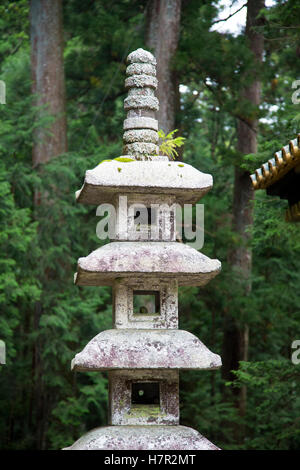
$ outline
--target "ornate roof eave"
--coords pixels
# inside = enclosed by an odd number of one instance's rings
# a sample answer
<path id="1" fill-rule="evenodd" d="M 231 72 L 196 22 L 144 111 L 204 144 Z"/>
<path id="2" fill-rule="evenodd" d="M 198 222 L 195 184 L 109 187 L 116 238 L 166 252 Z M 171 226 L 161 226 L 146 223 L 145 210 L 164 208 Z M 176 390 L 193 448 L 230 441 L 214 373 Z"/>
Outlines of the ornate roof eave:
<path id="1" fill-rule="evenodd" d="M 261 189 L 265 189 L 275 183 L 285 175 L 292 169 L 300 165 L 300 133 L 297 138 L 290 141 L 288 145 L 284 146 L 280 151 L 274 153 L 274 157 L 263 164 L 254 173 L 250 175 L 253 187 L 256 190 Z"/>

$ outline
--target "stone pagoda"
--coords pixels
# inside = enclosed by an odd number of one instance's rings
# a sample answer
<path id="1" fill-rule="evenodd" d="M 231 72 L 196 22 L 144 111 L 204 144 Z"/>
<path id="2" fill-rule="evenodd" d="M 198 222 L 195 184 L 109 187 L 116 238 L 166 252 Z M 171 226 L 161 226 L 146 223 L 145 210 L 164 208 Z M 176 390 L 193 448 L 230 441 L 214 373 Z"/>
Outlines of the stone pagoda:
<path id="1" fill-rule="evenodd" d="M 109 380 L 109 407 L 108 426 L 96 428 L 80 438 L 68 449 L 89 450 L 103 449 L 116 450 L 186 450 L 219 449 L 196 431 L 179 424 L 179 371 L 190 369 L 208 370 L 220 368 L 221 358 L 212 352 L 197 338 L 189 332 L 178 329 L 178 285 L 203 286 L 220 271 L 221 265 L 219 261 L 210 259 L 193 248 L 176 240 L 176 219 L 173 208 L 177 205 L 194 204 L 212 188 L 212 177 L 199 171 L 187 164 L 169 160 L 167 156 L 159 156 L 158 137 L 158 125 L 155 114 L 160 106 L 154 92 L 157 87 L 156 70 L 156 60 L 152 54 L 140 48 L 129 55 L 125 85 L 128 90 L 128 96 L 123 103 L 128 115 L 124 122 L 124 155 L 114 160 L 104 161 L 95 168 L 86 172 L 83 188 L 76 193 L 77 203 L 101 205 L 109 202 L 116 210 L 115 233 L 110 237 L 112 241 L 97 249 L 87 256 L 79 259 L 74 283 L 80 286 L 113 286 L 113 317 L 114 329 L 103 331 L 93 338 L 72 361 L 72 369 L 76 371 L 107 371 Z"/>

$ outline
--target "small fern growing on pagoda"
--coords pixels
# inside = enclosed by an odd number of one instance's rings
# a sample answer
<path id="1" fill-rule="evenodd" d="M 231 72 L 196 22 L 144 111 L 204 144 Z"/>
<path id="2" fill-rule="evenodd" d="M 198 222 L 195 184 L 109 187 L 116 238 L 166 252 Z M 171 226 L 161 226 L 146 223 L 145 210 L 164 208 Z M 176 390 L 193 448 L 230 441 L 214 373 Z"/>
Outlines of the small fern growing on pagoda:
<path id="1" fill-rule="evenodd" d="M 163 130 L 160 129 L 158 132 L 158 135 L 161 140 L 160 149 L 160 154 L 166 155 L 170 158 L 174 159 L 178 157 L 178 153 L 177 149 L 183 146 L 185 138 L 183 137 L 173 137 L 174 135 L 178 130 L 179 129 L 176 129 L 172 131 L 167 134 L 165 134 Z"/>

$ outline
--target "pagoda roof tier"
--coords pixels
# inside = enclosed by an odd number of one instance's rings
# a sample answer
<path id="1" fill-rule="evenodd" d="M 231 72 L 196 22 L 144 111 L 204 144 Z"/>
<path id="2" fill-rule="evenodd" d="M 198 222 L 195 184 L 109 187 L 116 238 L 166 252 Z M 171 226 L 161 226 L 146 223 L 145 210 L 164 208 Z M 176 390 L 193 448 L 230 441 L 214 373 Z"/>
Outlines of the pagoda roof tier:
<path id="1" fill-rule="evenodd" d="M 161 275 L 165 278 L 168 277 L 177 279 L 179 285 L 199 286 L 204 285 L 217 275 L 221 268 L 221 264 L 219 260 L 215 259 L 211 259 L 193 248 L 185 244 L 177 242 L 112 242 L 99 248 L 91 253 L 86 257 L 79 258 L 78 263 L 78 269 L 75 275 L 75 283 L 78 285 L 94 286 L 107 285 L 112 285 L 117 278 L 127 277 L 134 278 L 147 278 Z"/>
<path id="2" fill-rule="evenodd" d="M 95 428 L 87 433 L 79 439 L 71 446 L 62 450 L 152 450 L 156 449 L 163 450 L 221 450 L 213 444 L 194 429 L 184 426 L 179 425 L 173 426 L 156 425 L 134 426 L 107 426 Z"/>
<path id="3" fill-rule="evenodd" d="M 80 353 L 76 354 L 72 362 L 72 369 L 83 371 L 95 371 L 121 369 L 214 369 L 221 367 L 221 360 L 220 356 L 213 353 L 195 336 L 189 332 L 175 329 L 164 330 L 144 329 L 146 330 L 124 329 L 113 329 L 101 332 L 90 341 Z"/>
<path id="4" fill-rule="evenodd" d="M 126 159 L 130 161 L 119 161 L 115 160 L 103 162 L 93 169 L 86 171 L 84 183 L 83 187 L 76 194 L 77 202 L 88 204 L 96 204 L 113 202 L 115 195 L 129 193 L 145 193 L 175 195 L 179 203 L 187 203 L 194 204 L 212 188 L 213 182 L 212 176 L 201 172 L 190 165 L 176 161 L 170 161 L 166 159 L 157 160 L 145 161 L 130 160 L 131 156 L 127 156 L 119 160 Z"/>

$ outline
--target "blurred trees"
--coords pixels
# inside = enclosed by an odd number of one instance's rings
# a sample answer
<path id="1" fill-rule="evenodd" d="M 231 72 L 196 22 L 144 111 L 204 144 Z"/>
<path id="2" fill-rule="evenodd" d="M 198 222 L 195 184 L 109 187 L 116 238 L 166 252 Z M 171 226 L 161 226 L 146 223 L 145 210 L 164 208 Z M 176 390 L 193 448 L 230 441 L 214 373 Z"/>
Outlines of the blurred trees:
<path id="1" fill-rule="evenodd" d="M 33 165 L 35 166 L 67 151 L 67 138 L 65 104 L 65 85 L 63 55 L 62 0 L 54 0 L 50 3 L 44 0 L 31 0 L 30 5 L 30 38 L 31 60 L 32 92 L 36 98 L 36 104 L 38 111 L 39 124 L 35 129 L 34 135 L 33 156 Z M 42 125 L 43 117 L 48 123 L 47 127 Z"/>
<path id="2" fill-rule="evenodd" d="M 254 57 L 241 77 L 244 87 L 241 91 L 240 96 L 243 106 L 237 119 L 237 142 L 236 147 L 242 162 L 245 155 L 257 153 L 258 139 L 258 127 L 259 107 L 261 99 L 261 87 L 262 61 L 264 49 L 264 39 L 262 31 L 258 28 L 263 25 L 263 18 L 261 12 L 264 7 L 264 0 L 247 0 L 247 15 L 245 33 L 246 43 Z M 254 192 L 249 172 L 236 163 L 234 171 L 233 206 L 232 211 L 232 227 L 237 239 L 229 253 L 229 261 L 232 268 L 232 273 L 235 283 L 240 284 L 241 292 L 248 296 L 252 287 L 252 251 L 250 243 L 253 220 L 253 208 Z M 249 339 L 249 326 L 245 319 L 244 307 L 240 305 L 236 314 L 236 318 L 229 312 L 224 315 L 224 330 L 222 354 L 223 360 L 222 375 L 224 380 L 231 380 L 233 371 L 238 369 L 239 361 L 248 361 Z M 238 391 L 237 404 L 241 416 L 245 415 L 246 401 L 246 387 L 244 386 Z"/>
<path id="3" fill-rule="evenodd" d="M 147 2 L 120 0 L 112 2 L 64 0 L 64 55 L 69 151 L 42 164 L 42 172 L 32 168 L 33 135 L 37 126 L 46 125 L 47 115 L 42 117 L 31 93 L 31 84 L 28 1 L 5 1 L 1 3 L 0 78 L 7 84 L 7 106 L 0 105 L 0 171 L 1 211 L 0 336 L 7 344 L 7 365 L 0 369 L 0 448 L 9 449 L 60 448 L 68 445 L 89 429 L 106 423 L 107 390 L 105 374 L 70 373 L 70 359 L 98 332 L 111 326 L 111 293 L 109 288 L 75 287 L 73 281 L 77 258 L 86 255 L 97 247 L 95 208 L 75 205 L 73 193 L 81 186 L 84 172 L 106 158 L 115 158 L 121 154 L 125 67 L 125 59 L 129 52 L 144 45 Z M 219 371 L 187 372 L 181 374 L 182 423 L 194 427 L 222 448 L 259 449 L 299 449 L 299 367 L 290 363 L 291 342 L 299 336 L 300 309 L 299 304 L 300 260 L 299 227 L 283 221 L 285 203 L 257 191 L 251 242 L 252 256 L 251 291 L 246 297 L 242 283 L 238 282 L 228 261 L 231 250 L 240 245 L 240 239 L 232 229 L 233 209 L 234 168 L 238 166 L 244 171 L 251 172 L 299 132 L 299 108 L 291 103 L 292 84 L 299 76 L 299 6 L 290 0 L 279 0 L 273 7 L 264 10 L 264 23 L 255 29 L 264 37 L 265 51 L 261 76 L 262 93 L 257 154 L 238 149 L 237 119 L 248 107 L 241 98 L 248 83 L 245 78 L 253 73 L 253 57 L 244 33 L 234 35 L 215 31 L 212 27 L 218 16 L 218 2 L 182 1 L 180 38 L 172 67 L 181 85 L 180 106 L 177 118 L 182 134 L 186 139 L 184 161 L 214 176 L 214 188 L 202 201 L 205 205 L 205 241 L 203 252 L 222 261 L 222 273 L 203 289 L 185 287 L 180 289 L 180 327 L 193 332 L 215 352 L 221 352 L 224 335 L 224 318 L 230 316 L 238 326 L 250 325 L 249 360 L 243 362 L 227 384 Z M 247 406 L 244 416 L 240 416 L 230 397 L 224 401 L 224 389 L 248 387 Z M 46 194 L 51 205 L 34 207 L 34 193 Z M 40 370 L 33 367 L 36 341 L 40 344 Z M 43 307 L 37 323 L 34 312 L 36 302 L 40 302 Z M 37 378 L 40 382 L 39 398 L 32 393 Z M 41 402 L 41 414 L 37 416 L 36 398 Z M 38 419 L 43 430 L 37 431 Z"/>
<path id="4" fill-rule="evenodd" d="M 147 3 L 146 18 L 146 47 L 150 49 L 156 57 L 157 63 L 157 72 L 158 86 L 156 94 L 159 100 L 159 111 L 157 114 L 159 128 L 167 134 L 175 129 L 176 125 L 176 115 L 180 107 L 179 98 L 179 83 L 173 61 L 177 50 L 180 32 L 181 0 L 154 0 Z"/>

